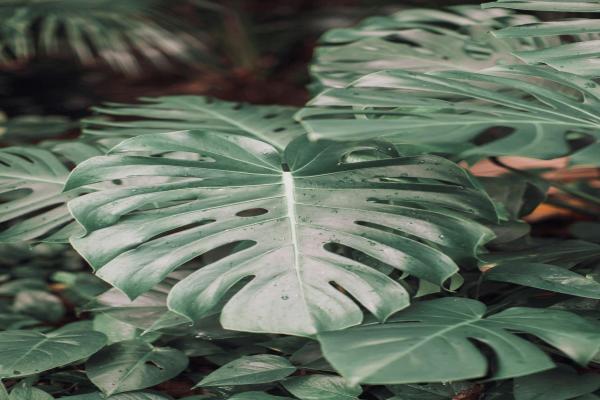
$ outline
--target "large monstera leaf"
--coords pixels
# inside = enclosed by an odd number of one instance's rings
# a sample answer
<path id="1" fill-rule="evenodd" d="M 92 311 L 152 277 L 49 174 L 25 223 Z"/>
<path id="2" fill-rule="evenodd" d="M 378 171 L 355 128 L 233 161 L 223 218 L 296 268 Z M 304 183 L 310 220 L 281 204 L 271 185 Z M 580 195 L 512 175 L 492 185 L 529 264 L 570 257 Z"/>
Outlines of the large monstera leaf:
<path id="1" fill-rule="evenodd" d="M 142 135 L 123 142 L 108 155 L 91 159 L 76 168 L 65 187 L 69 190 L 102 181 L 144 176 L 146 184 L 102 190 L 72 200 L 68 207 L 88 234 L 71 240 L 73 245 L 88 261 L 100 277 L 134 298 L 153 288 L 175 269 L 200 256 L 222 255 L 178 282 L 170 291 L 168 301 L 170 309 L 195 321 L 209 315 L 235 284 L 243 286 L 224 304 L 220 320 L 225 329 L 305 335 L 357 325 L 364 316 L 352 297 L 381 320 L 409 304 L 408 292 L 385 272 L 396 269 L 440 286 L 458 270 L 456 260 L 469 260 L 491 233 L 474 219 L 496 218 L 491 202 L 464 170 L 444 159 L 432 156 L 398 157 L 389 143 L 363 143 L 311 142 L 301 136 L 279 151 L 280 142 L 257 140 L 241 129 L 238 134 L 189 131 Z M 354 162 L 356 153 L 379 154 L 370 160 Z"/>
<path id="2" fill-rule="evenodd" d="M 422 72 L 449 70 L 478 71 L 502 63 L 514 63 L 518 60 L 511 54 L 516 51 L 532 51 L 544 46 L 544 40 L 537 40 L 513 38 L 499 39 L 489 33 L 493 30 L 497 30 L 515 25 L 530 24 L 538 21 L 535 17 L 498 9 L 492 10 L 483 10 L 478 6 L 458 6 L 443 10 L 421 9 L 404 10 L 389 16 L 367 18 L 355 27 L 349 28 L 333 29 L 324 34 L 317 49 L 311 70 L 320 87 L 345 87 L 359 77 L 374 72 L 399 69 Z"/>
<path id="3" fill-rule="evenodd" d="M 68 241 L 69 236 L 78 230 L 78 226 L 74 221 L 66 206 L 67 201 L 83 193 L 86 189 L 81 188 L 75 191 L 63 192 L 63 188 L 70 171 L 69 166 L 80 162 L 90 157 L 103 154 L 99 147 L 81 142 L 66 142 L 47 147 L 9 147 L 0 150 L 0 242 L 11 242 L 35 240 L 62 242 Z"/>
<path id="4" fill-rule="evenodd" d="M 600 347 L 600 333 L 598 323 L 565 311 L 520 307 L 511 308 L 486 317 L 486 306 L 482 303 L 471 299 L 447 297 L 418 303 L 392 317 L 384 324 L 370 324 L 341 331 L 320 333 L 319 338 L 325 356 L 338 371 L 353 383 L 367 383 L 378 384 L 452 381 L 482 377 L 489 373 L 492 379 L 504 379 L 526 375 L 550 369 L 555 366 L 550 357 L 538 347 L 513 333 L 524 333 L 535 336 L 582 365 L 586 365 Z M 481 343 L 494 353 L 496 369 L 491 372 L 486 358 L 475 343 Z"/>
<path id="5" fill-rule="evenodd" d="M 548 159 L 570 154 L 574 163 L 598 164 L 600 113 L 600 89 L 594 81 L 564 72 L 558 72 L 542 67 L 517 65 L 508 67 L 497 67 L 479 72 L 452 71 L 425 73 L 415 73 L 398 70 L 381 72 L 364 76 L 347 88 L 326 90 L 310 102 L 308 107 L 298 114 L 312 137 L 346 140 L 382 137 L 396 144 L 420 145 L 432 151 L 455 154 L 458 158 L 511 155 Z"/>

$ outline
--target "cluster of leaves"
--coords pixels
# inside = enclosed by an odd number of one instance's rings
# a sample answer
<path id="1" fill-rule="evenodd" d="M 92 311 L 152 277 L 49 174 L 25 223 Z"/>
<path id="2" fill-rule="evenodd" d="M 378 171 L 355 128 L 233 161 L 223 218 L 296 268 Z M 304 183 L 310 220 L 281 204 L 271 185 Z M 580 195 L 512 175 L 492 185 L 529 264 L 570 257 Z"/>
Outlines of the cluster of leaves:
<path id="1" fill-rule="evenodd" d="M 140 66 L 137 58 L 144 58 L 159 67 L 165 67 L 172 60 L 191 62 L 194 56 L 203 46 L 191 29 L 184 26 L 174 18 L 169 18 L 166 12 L 168 4 L 161 0 L 88 0 L 84 2 L 76 0 L 1 0 L 0 5 L 0 61 L 4 63 L 16 60 L 26 60 L 38 54 L 60 54 L 66 48 L 73 52 L 82 63 L 90 64 L 100 59 L 115 69 L 130 74 L 139 73 Z"/>
<path id="2" fill-rule="evenodd" d="M 19 247 L 6 247 L 0 344 L 0 399 L 143 400 L 187 399 L 282 400 L 394 399 L 591 400 L 600 398 L 600 254 L 598 189 L 586 182 L 564 184 L 544 179 L 538 171 L 520 171 L 506 166 L 497 156 L 521 156 L 546 159 L 568 156 L 573 165 L 598 165 L 598 93 L 593 62 L 578 49 L 594 42 L 595 20 L 542 23 L 532 16 L 502 9 L 597 11 L 592 4 L 550 1 L 504 1 L 479 7 L 459 7 L 443 11 L 417 10 L 367 20 L 354 28 L 327 32 L 313 64 L 315 98 L 302 110 L 279 106 L 257 106 L 192 96 L 154 98 L 137 105 L 109 104 L 96 109 L 98 116 L 84 120 L 80 139 L 48 142 L 0 149 L 0 241 L 38 243 L 32 254 Z M 571 197 L 564 205 L 587 219 L 572 226 L 568 237 L 534 237 L 524 219 L 545 200 L 550 186 Z M 487 158 L 506 168 L 504 177 L 477 178 L 465 166 Z M 92 267 L 94 275 L 87 274 L 70 246 Z"/>

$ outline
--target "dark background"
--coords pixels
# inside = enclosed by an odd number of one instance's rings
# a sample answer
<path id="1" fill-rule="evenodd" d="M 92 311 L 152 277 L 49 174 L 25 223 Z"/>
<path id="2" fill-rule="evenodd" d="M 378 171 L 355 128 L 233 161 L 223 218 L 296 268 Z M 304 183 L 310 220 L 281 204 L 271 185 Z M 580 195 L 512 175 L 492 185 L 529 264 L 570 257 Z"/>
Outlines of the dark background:
<path id="1" fill-rule="evenodd" d="M 225 0 L 218 3 L 226 12 L 199 11 L 184 1 L 172 1 L 173 7 L 166 11 L 178 21 L 196 28 L 196 32 L 207 45 L 203 58 L 193 65 L 174 63 L 170 69 L 160 71 L 151 65 L 142 64 L 143 73 L 137 76 L 126 76 L 100 63 L 90 66 L 82 66 L 77 59 L 68 52 L 59 56 L 40 56 L 26 62 L 14 62 L 0 66 L 0 108 L 10 117 L 27 114 L 48 115 L 64 115 L 75 120 L 90 114 L 89 108 L 105 101 L 132 102 L 142 96 L 156 96 L 178 94 L 198 94 L 215 96 L 223 99 L 265 104 L 303 105 L 309 96 L 305 87 L 309 80 L 308 65 L 319 36 L 328 29 L 353 25 L 366 16 L 384 14 L 409 7 L 441 8 L 449 5 L 479 2 L 418 0 L 410 1 L 369 0 Z"/>

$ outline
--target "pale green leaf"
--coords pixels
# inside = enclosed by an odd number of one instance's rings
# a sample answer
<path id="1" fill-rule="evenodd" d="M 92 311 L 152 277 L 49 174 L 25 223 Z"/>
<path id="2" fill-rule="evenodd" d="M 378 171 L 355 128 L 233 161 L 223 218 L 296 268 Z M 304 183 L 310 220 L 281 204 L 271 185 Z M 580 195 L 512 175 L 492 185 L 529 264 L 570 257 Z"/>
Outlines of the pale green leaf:
<path id="1" fill-rule="evenodd" d="M 96 182 L 145 176 L 147 183 L 114 190 L 102 190 L 70 202 L 69 208 L 88 234 L 71 242 L 102 278 L 134 298 L 151 289 L 176 268 L 208 252 L 229 246 L 233 253 L 209 263 L 176 284 L 169 294 L 169 308 L 196 321 L 210 314 L 233 286 L 251 275 L 255 277 L 227 301 L 220 316 L 226 329 L 304 335 L 356 325 L 362 320 L 362 311 L 353 301 L 330 284 L 333 280 L 381 320 L 408 304 L 407 290 L 375 268 L 376 261 L 440 285 L 458 270 L 454 260 L 472 260 L 479 246 L 491 237 L 489 231 L 473 220 L 477 218 L 495 219 L 495 211 L 489 199 L 465 171 L 439 157 L 399 157 L 386 142 L 362 143 L 308 142 L 304 136 L 293 140 L 282 153 L 272 131 L 257 133 L 240 124 L 238 133 L 230 134 L 199 131 L 141 135 L 121 143 L 109 156 L 94 158 L 77 167 L 66 186 L 69 190 Z M 365 150 L 379 156 L 371 161 L 346 162 L 347 155 Z M 362 257 L 337 255 L 335 248 L 349 248 Z M 264 114 L 259 106 L 253 114 Z M 268 143 L 251 137 L 263 137 Z"/>

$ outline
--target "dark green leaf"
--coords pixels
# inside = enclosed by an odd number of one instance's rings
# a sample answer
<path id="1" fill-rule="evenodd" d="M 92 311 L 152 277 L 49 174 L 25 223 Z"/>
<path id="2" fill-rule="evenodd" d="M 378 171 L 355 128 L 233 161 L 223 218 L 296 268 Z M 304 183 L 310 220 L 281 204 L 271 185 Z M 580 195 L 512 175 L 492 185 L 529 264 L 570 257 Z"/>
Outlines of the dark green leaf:
<path id="1" fill-rule="evenodd" d="M 47 334 L 33 331 L 17 330 L 0 332 L 0 378 L 16 377 L 29 375 L 72 363 L 86 358 L 93 354 L 103 347 L 106 341 L 105 336 L 100 333 L 83 329 L 75 323 Z"/>
<path id="2" fill-rule="evenodd" d="M 576 296 L 596 299 L 600 299 L 600 283 L 591 277 L 583 276 L 564 268 L 548 264 L 519 262 L 510 262 L 495 266 L 484 274 L 484 280 L 504 282 Z"/>
<path id="3" fill-rule="evenodd" d="M 515 400 L 543 400 L 547 399 L 558 400 L 566 400 L 592 393 L 600 388 L 600 380 L 595 372 L 590 372 L 581 374 L 569 367 L 561 366 L 559 368 L 515 379 L 514 384 L 514 390 Z"/>
<path id="4" fill-rule="evenodd" d="M 171 348 L 159 348 L 140 340 L 131 340 L 112 344 L 90 358 L 86 364 L 86 372 L 91 381 L 107 395 L 142 389 L 158 384 L 175 377 L 187 367 L 188 359 L 181 351 Z"/>
<path id="5" fill-rule="evenodd" d="M 583 365 L 587 364 L 600 347 L 600 331 L 595 323 L 568 312 L 548 309 L 522 308 L 511 308 L 485 318 L 486 306 L 478 301 L 462 298 L 444 298 L 418 303 L 392 317 L 387 323 L 362 326 L 342 331 L 320 333 L 319 338 L 325 356 L 339 372 L 352 382 L 380 384 L 449 381 L 469 379 L 484 376 L 487 372 L 488 364 L 486 359 L 470 340 L 480 341 L 494 351 L 497 369 L 492 377 L 499 379 L 521 376 L 549 369 L 555 365 L 550 358 L 536 346 L 510 332 L 517 331 L 534 335 L 558 349 L 571 358 Z"/>

